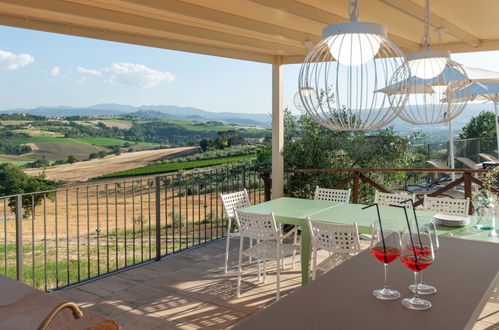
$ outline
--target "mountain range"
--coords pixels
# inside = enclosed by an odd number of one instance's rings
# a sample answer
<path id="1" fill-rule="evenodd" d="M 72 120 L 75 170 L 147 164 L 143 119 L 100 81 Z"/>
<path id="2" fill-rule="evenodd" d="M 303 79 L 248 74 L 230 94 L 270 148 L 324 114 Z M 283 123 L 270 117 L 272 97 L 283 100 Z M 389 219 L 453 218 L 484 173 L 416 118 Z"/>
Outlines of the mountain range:
<path id="1" fill-rule="evenodd" d="M 24 113 L 49 117 L 85 116 L 129 115 L 141 118 L 152 119 L 166 119 L 196 121 L 221 121 L 230 124 L 249 126 L 269 127 L 271 123 L 271 118 L 269 114 L 256 114 L 244 113 L 222 112 L 213 112 L 191 107 L 182 107 L 171 105 L 155 105 L 135 107 L 134 106 L 117 104 L 98 104 L 86 107 L 59 106 L 53 107 L 40 107 L 28 109 L 24 108 L 11 109 L 0 111 L 0 113 Z"/>
<path id="2" fill-rule="evenodd" d="M 249 126 L 270 127 L 271 123 L 271 114 L 234 113 L 236 112 L 213 112 L 191 107 L 181 107 L 173 105 L 147 105 L 136 107 L 128 105 L 114 104 L 98 104 L 86 107 L 59 106 L 53 107 L 39 107 L 30 109 L 22 108 L 12 109 L 0 111 L 0 113 L 26 113 L 48 117 L 81 116 L 129 115 L 140 118 L 151 119 L 163 119 L 197 121 L 221 121 L 230 124 Z M 398 132 L 411 134 L 413 132 L 420 131 L 426 134 L 439 136 L 447 134 L 448 128 L 448 124 L 422 125 L 414 125 L 398 119 L 390 124 Z M 494 106 L 490 103 L 470 103 L 459 117 L 453 121 L 454 132 L 458 132 L 472 117 L 477 115 L 483 110 L 494 111 Z"/>

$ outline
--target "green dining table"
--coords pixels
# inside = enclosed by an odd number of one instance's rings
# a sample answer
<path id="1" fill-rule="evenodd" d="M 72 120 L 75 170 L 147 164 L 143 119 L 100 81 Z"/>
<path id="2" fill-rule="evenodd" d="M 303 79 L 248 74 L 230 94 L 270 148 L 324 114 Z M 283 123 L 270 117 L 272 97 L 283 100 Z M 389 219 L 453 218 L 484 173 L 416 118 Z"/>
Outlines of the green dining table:
<path id="1" fill-rule="evenodd" d="M 376 209 L 374 207 L 363 210 L 364 205 L 360 204 L 349 204 L 333 202 L 284 197 L 282 197 L 241 209 L 242 211 L 258 214 L 267 214 L 274 213 L 276 222 L 280 224 L 300 225 L 301 229 L 301 261 L 302 285 L 306 284 L 309 280 L 311 253 L 311 236 L 306 220 L 308 216 L 313 220 L 332 223 L 345 224 L 357 223 L 358 227 L 360 233 L 370 234 L 370 227 L 377 219 Z M 499 237 L 490 236 L 490 231 L 474 229 L 472 226 L 462 227 L 451 227 L 437 226 L 437 231 L 440 236 L 473 240 L 495 242 L 499 243 Z M 380 206 L 380 214 L 382 219 L 391 220 L 395 220 L 400 225 L 398 229 L 402 229 L 406 221 L 403 209 L 394 207 Z M 421 224 L 426 223 L 432 220 L 436 212 L 424 211 L 417 210 L 416 213 L 418 220 Z M 408 216 L 413 217 L 411 209 Z"/>

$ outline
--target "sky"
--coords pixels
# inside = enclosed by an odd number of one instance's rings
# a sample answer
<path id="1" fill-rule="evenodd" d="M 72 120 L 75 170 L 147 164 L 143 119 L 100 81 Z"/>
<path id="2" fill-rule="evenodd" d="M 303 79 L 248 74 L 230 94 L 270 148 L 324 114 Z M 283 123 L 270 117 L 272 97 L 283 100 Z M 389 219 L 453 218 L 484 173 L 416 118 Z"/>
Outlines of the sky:
<path id="1" fill-rule="evenodd" d="M 246 61 L 153 48 L 7 27 L 0 27 L 0 109 L 31 108 L 42 106 L 88 106 L 101 103 L 116 103 L 136 106 L 147 105 L 172 105 L 193 107 L 216 112 L 271 113 L 271 65 Z M 453 54 L 452 58 L 462 64 L 499 72 L 499 51 L 488 52 Z M 297 82 L 300 65 L 285 65 L 284 74 L 284 104 L 292 108 L 293 97 L 297 89 Z"/>

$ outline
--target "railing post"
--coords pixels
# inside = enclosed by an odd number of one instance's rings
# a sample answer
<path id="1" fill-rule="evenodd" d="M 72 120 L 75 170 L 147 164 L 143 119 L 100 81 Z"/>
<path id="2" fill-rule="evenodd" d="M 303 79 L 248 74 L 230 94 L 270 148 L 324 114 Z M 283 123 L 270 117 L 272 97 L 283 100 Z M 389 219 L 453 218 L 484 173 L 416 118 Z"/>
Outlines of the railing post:
<path id="1" fill-rule="evenodd" d="M 15 208 L 16 230 L 16 277 L 18 281 L 23 281 L 23 253 L 22 230 L 23 212 L 22 199 L 22 195 L 16 195 L 15 200 Z"/>
<path id="2" fill-rule="evenodd" d="M 471 215 L 473 214 L 472 195 L 472 174 L 469 172 L 465 172 L 463 176 L 464 180 L 464 195 L 465 199 L 470 199 L 470 203 L 469 214 Z"/>
<path id="3" fill-rule="evenodd" d="M 242 170 L 242 188 L 245 189 L 246 187 L 246 167 L 247 166 L 243 165 Z"/>
<path id="4" fill-rule="evenodd" d="M 270 177 L 270 173 L 268 173 L 264 172 L 260 174 L 261 177 L 264 182 L 264 197 L 265 201 L 270 201 L 271 199 L 271 192 L 272 180 Z"/>
<path id="5" fill-rule="evenodd" d="M 155 230 L 156 236 L 156 256 L 155 260 L 158 261 L 161 259 L 161 190 L 160 188 L 161 184 L 160 177 L 156 177 L 155 180 L 155 200 L 156 226 Z M 165 203 L 167 203 L 166 196 L 165 198 Z"/>
<path id="6" fill-rule="evenodd" d="M 360 186 L 360 179 L 361 173 L 359 172 L 355 172 L 355 174 L 353 182 L 353 189 L 352 200 L 354 204 L 359 204 Z"/>

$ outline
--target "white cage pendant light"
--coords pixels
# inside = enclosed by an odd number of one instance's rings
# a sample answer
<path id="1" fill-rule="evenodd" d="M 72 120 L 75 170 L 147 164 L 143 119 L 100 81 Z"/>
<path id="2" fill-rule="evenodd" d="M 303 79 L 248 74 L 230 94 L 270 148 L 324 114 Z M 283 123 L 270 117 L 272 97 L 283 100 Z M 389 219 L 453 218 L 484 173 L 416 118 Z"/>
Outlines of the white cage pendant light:
<path id="1" fill-rule="evenodd" d="M 399 93 L 408 93 L 409 97 L 406 105 L 399 115 L 404 121 L 414 124 L 434 124 L 447 122 L 457 117 L 465 108 L 467 102 L 455 103 L 447 101 L 454 92 L 468 85 L 470 81 L 462 65 L 450 59 L 450 52 L 443 50 L 429 50 L 430 46 L 429 28 L 430 12 L 429 0 L 426 0 L 426 7 L 423 42 L 424 51 L 408 54 L 406 65 L 399 68 L 392 78 L 392 84 L 383 90 L 392 99 L 397 102 L 398 97 L 394 97 Z"/>
<path id="2" fill-rule="evenodd" d="M 299 77 L 299 96 L 304 109 L 315 121 L 332 130 L 350 131 L 371 130 L 379 129 L 393 121 L 404 106 L 408 95 L 398 94 L 389 100 L 387 94 L 375 93 L 381 88 L 388 85 L 393 74 L 399 67 L 404 65 L 404 56 L 398 47 L 387 39 L 387 32 L 385 27 L 380 24 L 363 22 L 357 22 L 358 12 L 357 0 L 351 0 L 349 8 L 350 22 L 331 25 L 323 29 L 323 39 L 310 51 L 301 67 Z"/>
<path id="3" fill-rule="evenodd" d="M 313 87 L 309 86 L 304 86 L 300 88 L 299 88 L 297 92 L 295 94 L 293 98 L 293 101 L 295 108 L 305 115 L 306 111 L 301 100 L 301 98 L 300 94 L 302 94 L 308 97 L 314 94 L 315 93 L 315 89 Z M 305 47 L 305 54 L 308 54 L 308 50 L 310 45 L 312 45 L 312 43 L 310 40 L 306 40 L 302 43 Z"/>

